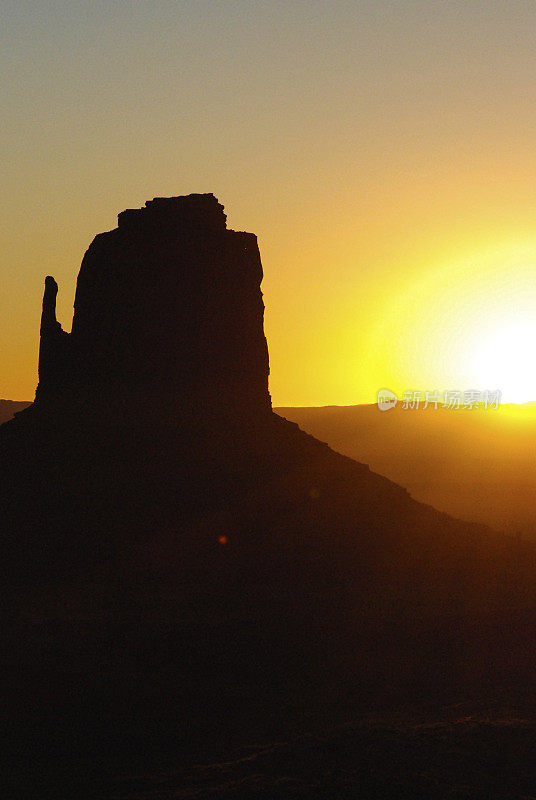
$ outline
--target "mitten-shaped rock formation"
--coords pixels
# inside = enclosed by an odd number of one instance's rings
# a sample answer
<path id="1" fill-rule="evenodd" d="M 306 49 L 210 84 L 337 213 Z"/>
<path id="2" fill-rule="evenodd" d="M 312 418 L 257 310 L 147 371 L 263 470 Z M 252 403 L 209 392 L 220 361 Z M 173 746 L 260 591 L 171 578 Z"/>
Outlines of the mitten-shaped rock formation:
<path id="1" fill-rule="evenodd" d="M 55 575 L 118 576 L 192 582 L 205 599 L 220 584 L 231 606 L 249 614 L 252 596 L 261 595 L 259 608 L 273 607 L 273 597 L 312 591 L 320 595 L 332 586 L 361 587 L 374 574 L 376 584 L 420 583 L 424 591 L 448 592 L 468 570 L 473 581 L 480 570 L 475 565 L 491 542 L 490 534 L 450 519 L 413 501 L 404 489 L 338 453 L 272 412 L 268 388 L 268 350 L 263 330 L 262 269 L 255 235 L 227 230 L 223 208 L 211 193 L 151 200 L 141 209 L 122 212 L 117 229 L 97 236 L 85 255 L 78 278 L 72 333 L 63 332 L 55 314 L 57 286 L 52 276 L 45 279 L 37 401 L 0 429 L 0 528 L 3 532 L 3 564 L 8 580 L 53 581 Z M 488 572 L 483 579 L 488 587 L 496 585 Z M 465 566 L 457 566 L 459 542 Z M 428 563 L 441 565 L 436 572 L 422 566 Z"/>
<path id="2" fill-rule="evenodd" d="M 78 278 L 72 333 L 65 333 L 55 318 L 56 283 L 50 276 L 46 280 L 42 322 L 37 406 L 62 396 L 67 401 L 113 398 L 115 403 L 123 397 L 173 399 L 179 408 L 207 410 L 215 407 L 241 415 L 270 411 L 268 350 L 263 330 L 262 267 L 255 234 L 227 230 L 223 207 L 212 194 L 194 194 L 180 197 L 156 198 L 138 210 L 128 210 L 119 214 L 117 229 L 97 235 L 84 257 Z"/>

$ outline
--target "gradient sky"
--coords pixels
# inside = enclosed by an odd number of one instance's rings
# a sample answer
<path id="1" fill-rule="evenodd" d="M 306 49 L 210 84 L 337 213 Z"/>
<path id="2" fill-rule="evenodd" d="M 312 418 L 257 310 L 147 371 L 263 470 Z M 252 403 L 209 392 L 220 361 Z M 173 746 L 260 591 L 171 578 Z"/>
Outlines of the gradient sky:
<path id="1" fill-rule="evenodd" d="M 536 326 L 536 5 L 533 0 L 301 0 L 84 1 L 3 0 L 0 12 L 0 80 L 3 97 L 0 346 L 0 398 L 32 399 L 36 381 L 39 319 L 44 275 L 53 274 L 59 283 L 58 318 L 70 330 L 75 282 L 82 256 L 95 234 L 116 226 L 116 213 L 157 196 L 213 191 L 226 207 L 229 226 L 258 234 L 265 274 L 266 329 L 271 357 L 271 389 L 275 405 L 351 404 L 374 401 L 377 389 L 500 389 L 513 401 L 536 397 L 533 355 Z M 508 355 L 517 342 L 524 344 L 514 362 Z"/>

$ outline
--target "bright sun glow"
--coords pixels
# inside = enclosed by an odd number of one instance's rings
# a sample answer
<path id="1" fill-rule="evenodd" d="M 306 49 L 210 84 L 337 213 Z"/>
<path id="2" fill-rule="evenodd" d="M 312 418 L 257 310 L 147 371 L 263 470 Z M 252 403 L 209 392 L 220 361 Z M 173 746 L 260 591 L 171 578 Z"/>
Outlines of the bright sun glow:
<path id="1" fill-rule="evenodd" d="M 456 391 L 501 392 L 501 403 L 520 404 L 536 400 L 536 238 L 520 242 L 505 242 L 487 250 L 475 248 L 458 260 L 447 258 L 433 266 L 417 265 L 418 269 L 408 272 L 407 278 L 385 288 L 375 323 L 369 327 L 369 339 L 365 343 L 368 359 L 361 362 L 375 392 L 384 385 L 399 395 L 407 391 Z"/>
<path id="2" fill-rule="evenodd" d="M 474 359 L 474 368 L 480 385 L 492 389 L 499 389 L 502 394 L 502 402 L 521 403 L 536 399 L 536 372 L 534 364 L 534 358 L 536 347 L 536 320 L 517 322 L 496 330 L 477 346 Z"/>

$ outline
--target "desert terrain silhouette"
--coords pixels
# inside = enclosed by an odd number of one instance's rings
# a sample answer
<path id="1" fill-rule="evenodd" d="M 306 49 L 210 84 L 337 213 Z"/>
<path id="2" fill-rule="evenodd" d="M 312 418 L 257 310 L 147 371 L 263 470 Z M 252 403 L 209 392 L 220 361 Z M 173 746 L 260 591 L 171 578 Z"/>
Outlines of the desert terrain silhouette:
<path id="1" fill-rule="evenodd" d="M 263 327 L 262 268 L 256 235 L 227 229 L 223 207 L 211 193 L 155 199 L 119 214 L 117 228 L 95 237 L 83 259 L 77 281 L 72 332 L 65 332 L 55 318 L 57 285 L 52 275 L 45 278 L 36 400 L 0 427 L 0 529 L 2 533 L 4 705 L 10 736 L 6 752 L 9 773 L 27 795 L 63 797 L 149 795 L 161 780 L 169 796 L 262 797 L 448 797 L 454 780 L 473 797 L 511 797 L 512 787 L 529 793 L 536 775 L 532 692 L 536 659 L 536 545 L 481 525 L 458 520 L 414 499 L 406 489 L 325 444 L 271 410 L 268 349 Z M 511 721 L 490 724 L 490 709 Z"/>

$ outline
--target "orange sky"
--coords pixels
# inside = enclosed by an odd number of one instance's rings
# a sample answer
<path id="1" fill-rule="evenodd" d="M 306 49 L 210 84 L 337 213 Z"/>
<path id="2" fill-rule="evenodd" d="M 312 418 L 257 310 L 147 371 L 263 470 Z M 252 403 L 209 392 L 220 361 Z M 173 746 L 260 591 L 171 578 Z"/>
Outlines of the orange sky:
<path id="1" fill-rule="evenodd" d="M 501 389 L 511 401 L 534 398 L 530 333 L 536 322 L 536 57 L 533 40 L 536 6 L 532 1 L 344 0 L 340 2 L 260 2 L 241 0 L 62 2 L 8 0 L 2 4 L 0 70 L 3 97 L 0 352 L 0 398 L 32 399 L 35 383 L 43 276 L 53 274 L 59 283 L 58 318 L 70 329 L 75 280 L 83 254 L 95 234 L 115 226 L 117 212 L 156 196 L 213 191 L 226 207 L 229 226 L 258 234 L 265 273 L 266 330 L 271 355 L 271 389 L 275 405 L 351 404 L 374 401 L 377 389 Z M 517 364 L 508 356 L 517 338 L 524 344 Z"/>

